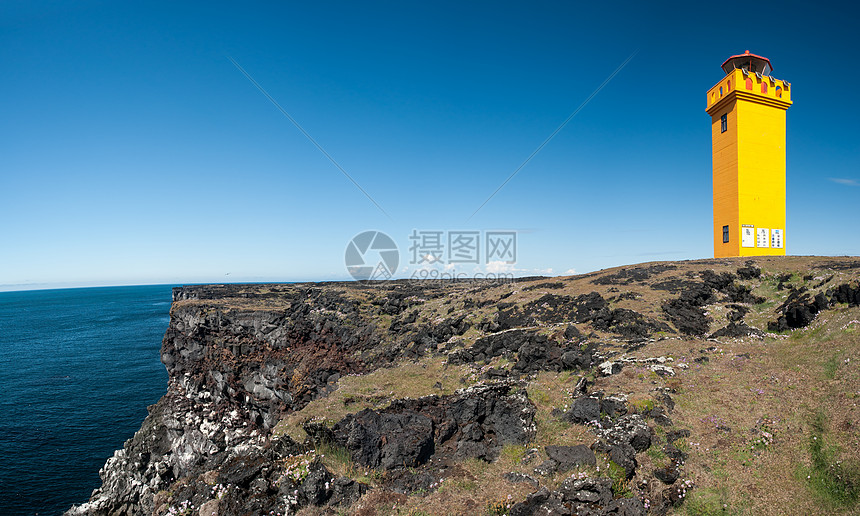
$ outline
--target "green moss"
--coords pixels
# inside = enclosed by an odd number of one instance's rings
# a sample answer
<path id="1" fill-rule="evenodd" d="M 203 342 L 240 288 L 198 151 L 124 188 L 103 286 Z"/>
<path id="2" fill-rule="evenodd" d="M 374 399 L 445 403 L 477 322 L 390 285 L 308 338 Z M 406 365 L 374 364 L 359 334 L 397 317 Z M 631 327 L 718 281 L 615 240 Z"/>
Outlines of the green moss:
<path id="1" fill-rule="evenodd" d="M 650 412 L 655 406 L 654 400 L 650 399 L 641 399 L 637 400 L 630 401 L 630 406 L 638 413 L 642 414 Z"/>

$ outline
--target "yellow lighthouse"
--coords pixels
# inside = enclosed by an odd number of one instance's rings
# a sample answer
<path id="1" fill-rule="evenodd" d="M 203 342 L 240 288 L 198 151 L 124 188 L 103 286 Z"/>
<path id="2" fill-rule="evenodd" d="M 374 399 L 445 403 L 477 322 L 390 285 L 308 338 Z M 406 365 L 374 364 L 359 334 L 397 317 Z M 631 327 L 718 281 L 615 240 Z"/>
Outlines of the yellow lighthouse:
<path id="1" fill-rule="evenodd" d="M 727 75 L 707 92 L 707 112 L 712 118 L 713 176 L 713 229 L 715 257 L 785 255 L 786 185 L 786 110 L 791 104 L 791 88 L 789 82 L 773 78 L 770 60 L 747 52 L 728 58 L 721 66 Z"/>

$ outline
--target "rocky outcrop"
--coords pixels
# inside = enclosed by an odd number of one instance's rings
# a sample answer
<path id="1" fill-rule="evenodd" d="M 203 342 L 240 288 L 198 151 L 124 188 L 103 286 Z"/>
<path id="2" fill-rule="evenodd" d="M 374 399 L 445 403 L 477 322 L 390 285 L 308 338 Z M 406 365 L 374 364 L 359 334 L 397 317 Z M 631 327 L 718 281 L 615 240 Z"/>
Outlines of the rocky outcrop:
<path id="1" fill-rule="evenodd" d="M 344 512 L 350 504 L 387 493 L 398 500 L 432 493 L 451 475 L 467 476 L 462 466 L 514 455 L 529 445 L 516 471 L 505 475 L 508 481 L 532 485 L 532 494 L 509 503 L 510 514 L 659 514 L 682 500 L 685 453 L 677 441 L 690 431 L 674 429 L 669 386 L 685 380 L 682 370 L 707 366 L 707 355 L 688 360 L 669 356 L 643 358 L 639 351 L 659 339 L 663 345 L 676 338 L 763 336 L 743 320 L 760 320 L 765 310 L 751 288 L 775 279 L 752 263 L 728 262 L 729 272 L 697 268 L 684 272 L 675 264 L 642 266 L 578 278 L 585 290 L 576 292 L 568 279 L 491 289 L 487 284 L 468 285 L 403 282 L 310 285 L 202 286 L 175 289 L 170 323 L 162 342 L 161 359 L 170 375 L 166 394 L 151 408 L 140 429 L 100 470 L 102 484 L 87 502 L 70 510 L 68 514 L 261 514 L 291 512 L 308 505 L 327 506 L 320 513 Z M 309 437 L 300 443 L 273 431 L 287 415 L 335 402 L 346 378 L 428 356 L 428 363 L 445 370 L 447 376 L 420 394 L 443 393 L 414 398 L 376 390 L 350 413 L 346 401 L 332 420 L 297 420 Z M 801 328 L 835 305 L 860 303 L 860 285 L 823 281 L 811 291 L 795 288 L 790 274 L 779 283 L 793 290 L 778 309 L 771 330 Z M 547 378 L 564 378 L 565 402 L 539 412 L 557 424 L 587 426 L 588 442 L 535 441 L 537 410 L 527 391 L 543 403 L 560 398 L 541 384 Z M 590 385 L 621 385 L 629 377 L 654 383 L 654 398 L 628 403 L 626 396 L 589 392 Z M 727 318 L 714 332 L 708 310 L 718 302 L 727 308 Z M 320 451 L 329 450 L 351 466 L 339 467 Z M 575 475 L 557 484 L 562 471 Z M 825 277 L 808 277 L 808 286 Z"/>
<path id="2" fill-rule="evenodd" d="M 839 303 L 846 303 L 850 306 L 860 306 L 860 285 L 855 286 L 845 283 L 827 292 L 819 292 L 813 295 L 807 291 L 806 287 L 792 290 L 786 299 L 776 310 L 779 315 L 776 321 L 768 322 L 768 331 L 783 331 L 800 328 L 807 326 L 816 318 L 817 314 Z"/>
<path id="3" fill-rule="evenodd" d="M 427 463 L 431 457 L 462 460 L 468 458 L 495 459 L 504 444 L 526 444 L 534 437 L 535 429 L 534 419 L 535 409 L 524 391 L 511 382 L 471 387 L 449 396 L 429 396 L 415 400 L 397 400 L 381 412 L 367 409 L 347 417 L 335 424 L 326 438 L 347 450 L 355 462 L 364 466 L 388 470 L 416 467 Z"/>
<path id="4" fill-rule="evenodd" d="M 531 516 L 546 515 L 569 516 L 577 515 L 598 516 L 620 515 L 631 516 L 643 516 L 647 513 L 642 501 L 637 498 L 621 498 L 615 499 L 611 488 L 612 480 L 605 478 L 582 478 L 572 477 L 564 480 L 557 490 L 551 491 L 544 487 L 527 496 L 526 500 L 512 506 L 509 513 L 512 516 Z"/>
<path id="5" fill-rule="evenodd" d="M 449 354 L 448 361 L 453 364 L 486 363 L 497 356 L 508 356 L 517 359 L 510 372 L 524 374 L 540 371 L 557 371 L 575 369 L 588 369 L 595 363 L 597 346 L 593 343 L 579 343 L 582 336 L 572 324 L 561 336 L 567 340 L 561 342 L 542 334 L 537 334 L 534 330 L 518 329 L 507 330 L 476 339 L 474 346 L 468 348 L 456 350 Z"/>
<path id="6" fill-rule="evenodd" d="M 162 343 L 161 358 L 170 375 L 167 392 L 150 410 L 140 430 L 101 469 L 102 484 L 87 503 L 69 510 L 70 514 L 152 514 L 158 507 L 157 493 L 167 489 L 175 480 L 215 474 L 237 460 L 272 458 L 271 428 L 289 411 L 300 409 L 310 401 L 333 390 L 339 376 L 367 370 L 363 357 L 374 357 L 380 340 L 378 328 L 371 315 L 362 314 L 353 300 L 340 295 L 338 288 L 273 287 L 267 292 L 255 290 L 246 294 L 239 308 L 223 302 L 237 295 L 235 286 L 175 288 L 170 323 Z"/>
<path id="7" fill-rule="evenodd" d="M 334 288 L 270 287 L 273 291 L 251 290 L 237 307 L 225 302 L 238 295 L 228 287 L 211 286 L 175 289 L 170 323 L 163 340 L 161 356 L 170 376 L 167 393 L 152 407 L 140 430 L 101 469 L 102 484 L 87 503 L 72 508 L 68 514 L 162 514 L 171 508 L 218 507 L 226 514 L 256 513 L 311 504 L 346 504 L 367 489 L 349 479 L 338 479 L 312 458 L 312 448 L 286 439 L 273 439 L 271 430 L 283 416 L 334 390 L 340 376 L 368 371 L 408 354 L 413 347 L 380 340 L 379 313 L 407 313 L 414 296 L 388 295 L 384 301 L 361 306 Z M 511 383 L 475 386 L 450 396 L 395 401 L 383 411 L 366 411 L 350 416 L 335 427 L 332 442 L 350 450 L 358 464 L 386 470 L 418 466 L 434 455 L 455 459 L 474 457 L 492 460 L 504 444 L 527 443 L 534 434 L 534 408 L 522 389 Z M 469 328 L 462 318 L 453 318 L 431 328 L 405 332 L 415 340 L 443 341 Z M 183 491 L 165 496 L 182 479 Z M 224 488 L 217 496 L 211 492 L 213 483 Z M 293 465 L 303 472 L 298 478 Z"/>
<path id="8" fill-rule="evenodd" d="M 672 331 L 665 323 L 652 319 L 632 310 L 623 308 L 611 308 L 608 302 L 597 291 L 572 297 L 564 295 L 547 294 L 520 307 L 515 305 L 509 307 L 500 305 L 497 321 L 501 329 L 509 329 L 539 324 L 553 324 L 565 322 L 590 323 L 596 329 L 616 334 L 626 339 L 644 338 L 657 331 Z"/>
<path id="9" fill-rule="evenodd" d="M 710 270 L 705 270 L 699 275 L 703 281 L 684 283 L 679 298 L 665 301 L 662 306 L 663 311 L 669 319 L 682 334 L 693 336 L 703 336 L 708 332 L 711 322 L 704 311 L 703 307 L 718 301 L 718 293 L 725 296 L 723 300 L 733 303 L 745 303 L 752 304 L 762 302 L 763 298 L 753 295 L 750 287 L 736 283 L 737 276 L 728 272 L 718 274 Z M 738 274 L 742 279 L 754 278 L 760 276 L 760 271 L 754 267 L 748 266 L 738 269 Z"/>

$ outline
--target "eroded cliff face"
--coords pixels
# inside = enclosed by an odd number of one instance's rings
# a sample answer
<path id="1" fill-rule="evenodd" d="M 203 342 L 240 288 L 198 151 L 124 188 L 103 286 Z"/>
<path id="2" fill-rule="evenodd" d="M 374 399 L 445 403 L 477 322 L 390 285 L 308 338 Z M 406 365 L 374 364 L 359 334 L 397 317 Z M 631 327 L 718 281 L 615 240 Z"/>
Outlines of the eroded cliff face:
<path id="1" fill-rule="evenodd" d="M 149 514 L 164 509 L 157 493 L 168 490 L 174 481 L 217 469 L 234 458 L 263 451 L 270 443 L 271 430 L 281 416 L 334 389 L 339 376 L 363 371 L 360 350 L 373 348 L 379 339 L 376 325 L 363 319 L 351 301 L 321 288 L 283 288 L 245 298 L 231 286 L 214 287 L 174 288 L 170 324 L 163 339 L 161 358 L 169 373 L 168 392 L 152 407 L 139 432 L 109 459 L 100 473 L 103 483 L 88 503 L 72 509 L 69 514 Z M 232 304 L 234 295 L 240 295 L 241 304 Z"/>
<path id="2" fill-rule="evenodd" d="M 158 514 L 179 510 L 169 495 L 178 482 L 199 482 L 211 486 L 230 486 L 233 503 L 221 504 L 240 511 L 285 511 L 309 501 L 327 502 L 334 494 L 311 493 L 307 500 L 296 496 L 301 483 L 284 480 L 285 463 L 304 454 L 313 443 L 298 444 L 288 437 L 272 438 L 272 429 L 284 416 L 333 391 L 342 376 L 359 374 L 382 366 L 403 355 L 410 344 L 381 337 L 380 315 L 395 305 L 368 303 L 361 289 L 346 297 L 336 284 L 325 287 L 271 285 L 264 287 L 207 286 L 174 289 L 170 323 L 162 343 L 161 358 L 169 373 L 168 392 L 152 407 L 139 432 L 109 459 L 100 472 L 103 484 L 85 504 L 72 508 L 67 514 Z M 448 403 L 463 403 L 463 398 L 479 398 L 481 403 L 527 413 L 509 424 L 520 441 L 527 442 L 531 423 L 528 413 L 529 403 L 522 393 L 512 394 L 510 384 L 500 391 L 494 387 L 492 396 L 481 390 L 459 396 L 460 400 L 434 399 L 438 411 Z M 417 413 L 413 419 L 396 423 L 403 437 L 412 431 L 412 426 L 420 427 L 424 446 L 434 447 L 434 435 L 445 418 L 436 414 L 436 421 Z M 449 441 L 474 419 L 497 416 L 474 409 L 453 422 L 448 418 L 440 444 Z M 395 454 L 379 443 L 388 463 L 412 466 L 427 462 L 403 459 L 412 453 L 407 442 Z M 258 503 L 246 506 L 245 500 L 252 498 L 251 478 L 263 481 Z M 234 470 L 236 462 L 270 464 L 237 474 Z M 335 501 L 349 501 L 366 488 L 357 484 L 348 495 L 340 492 Z M 503 443 L 518 441 L 502 438 L 480 454 L 497 453 Z M 427 291 L 431 296 L 443 291 L 439 288 L 419 289 L 408 294 L 412 297 Z M 386 421 L 377 439 L 386 439 L 390 421 Z M 339 479 L 341 485 L 349 485 L 351 479 Z M 396 295 L 387 301 L 400 305 Z M 285 489 L 288 484 L 296 488 L 292 494 Z M 370 300 L 378 299 L 373 288 Z M 187 513 L 191 503 L 180 508 Z"/>
<path id="3" fill-rule="evenodd" d="M 427 505 L 460 503 L 453 512 L 484 508 L 491 494 L 443 491 L 444 482 L 484 482 L 511 495 L 492 508 L 515 514 L 663 514 L 682 503 L 695 481 L 686 475 L 691 429 L 677 426 L 674 417 L 696 419 L 673 411 L 683 376 L 723 355 L 714 338 L 779 341 L 780 335 L 765 333 L 805 327 L 827 311 L 860 304 L 855 261 L 821 262 L 824 273 L 801 280 L 787 272 L 791 259 L 762 259 L 755 263 L 729 260 L 642 265 L 569 278 L 521 280 L 509 283 L 461 283 L 415 282 L 193 286 L 174 289 L 170 323 L 162 342 L 161 359 L 170 374 L 166 394 L 152 407 L 141 428 L 99 471 L 103 482 L 88 502 L 67 511 L 70 515 L 143 514 L 290 514 L 309 506 L 368 515 L 392 503 Z M 478 468 L 474 462 L 508 468 L 503 472 Z M 767 435 L 771 428 L 758 423 L 749 431 Z M 675 343 L 695 355 L 678 358 Z"/>

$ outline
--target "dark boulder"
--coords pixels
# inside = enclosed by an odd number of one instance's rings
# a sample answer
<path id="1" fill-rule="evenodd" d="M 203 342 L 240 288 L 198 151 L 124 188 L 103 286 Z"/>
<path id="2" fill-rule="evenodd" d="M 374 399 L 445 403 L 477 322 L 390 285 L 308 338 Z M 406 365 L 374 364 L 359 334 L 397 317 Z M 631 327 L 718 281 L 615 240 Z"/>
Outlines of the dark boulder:
<path id="1" fill-rule="evenodd" d="M 592 504 L 600 506 L 607 505 L 613 498 L 612 487 L 612 481 L 607 478 L 592 478 L 588 477 L 581 479 L 572 477 L 564 480 L 558 488 L 558 492 L 562 500 L 566 502 L 572 502 L 576 504 Z"/>
<path id="2" fill-rule="evenodd" d="M 661 468 L 655 469 L 653 473 L 655 477 L 665 484 L 670 485 L 674 483 L 680 476 L 680 472 L 676 464 L 671 464 L 671 465 Z"/>
<path id="3" fill-rule="evenodd" d="M 601 514 L 619 516 L 643 516 L 647 514 L 647 512 L 642 501 L 637 498 L 622 498 L 611 501 L 606 507 L 605 511 Z"/>
<path id="4" fill-rule="evenodd" d="M 507 481 L 514 484 L 521 483 L 525 483 L 530 485 L 537 490 L 540 484 L 538 480 L 533 477 L 529 475 L 517 472 L 508 472 L 503 475 L 503 478 Z"/>
<path id="5" fill-rule="evenodd" d="M 594 453 L 588 446 L 580 444 L 573 446 L 547 446 L 545 449 L 549 458 L 557 463 L 556 471 L 566 471 L 579 466 L 588 465 L 592 466 L 596 465 L 596 457 Z"/>
<path id="6" fill-rule="evenodd" d="M 574 400 L 570 408 L 566 414 L 566 419 L 571 422 L 581 424 L 600 420 L 600 402 L 599 398 L 590 396 L 584 396 Z"/>
<path id="7" fill-rule="evenodd" d="M 827 308 L 830 304 L 825 294 L 819 293 L 812 297 L 807 293 L 805 287 L 790 293 L 786 300 L 776 311 L 783 314 L 778 317 L 777 321 L 772 321 L 768 323 L 768 331 L 784 331 L 790 329 L 795 329 L 807 326 L 813 321 L 818 313 Z"/>
<path id="8" fill-rule="evenodd" d="M 298 487 L 298 496 L 301 505 L 322 505 L 331 497 L 332 493 L 331 485 L 334 479 L 333 475 L 328 471 L 318 458 L 308 466 L 308 474 Z"/>
<path id="9" fill-rule="evenodd" d="M 332 427 L 333 442 L 347 449 L 354 461 L 361 465 L 389 470 L 419 466 L 425 463 L 434 454 L 442 453 L 457 459 L 471 458 L 494 459 L 504 444 L 525 444 L 533 438 L 535 430 L 533 420 L 536 410 L 523 390 L 514 391 L 515 383 L 499 383 L 488 385 L 478 385 L 447 396 L 428 396 L 417 399 L 394 400 L 387 408 L 377 411 L 366 409 L 356 414 L 347 416 Z"/>
<path id="10" fill-rule="evenodd" d="M 414 467 L 425 463 L 434 451 L 433 433 L 434 429 L 432 420 L 423 415 L 408 411 L 400 413 L 378 413 L 368 408 L 356 414 L 348 416 L 334 426 L 333 431 L 336 440 L 345 446 L 354 461 L 364 466 L 392 469 L 396 467 Z"/>
<path id="11" fill-rule="evenodd" d="M 601 436 L 611 443 L 621 443 L 628 444 L 638 452 L 647 450 L 651 444 L 651 431 L 644 419 L 638 414 L 630 414 L 621 417 L 613 423 L 612 427 L 602 431 Z"/>
<path id="12" fill-rule="evenodd" d="M 448 361 L 453 364 L 472 363 L 478 361 L 483 362 L 504 354 L 517 352 L 535 336 L 535 332 L 531 330 L 516 329 L 501 332 L 485 336 L 477 339 L 472 347 L 454 352 L 449 355 Z"/>
<path id="13" fill-rule="evenodd" d="M 681 298 L 667 301 L 662 304 L 662 309 L 672 323 L 682 334 L 694 336 L 700 336 L 705 335 L 709 328 L 709 321 L 698 300 L 692 301 L 682 296 Z"/>
<path id="14" fill-rule="evenodd" d="M 655 265 L 626 268 L 622 269 L 615 273 L 603 275 L 592 281 L 592 283 L 602 285 L 627 285 L 636 282 L 643 282 L 651 277 L 667 271 L 677 269 L 677 266 L 669 264 L 657 264 Z"/>
<path id="15" fill-rule="evenodd" d="M 585 336 L 573 325 L 568 325 L 563 334 L 565 339 L 570 340 L 576 341 L 581 340 Z"/>
<path id="16" fill-rule="evenodd" d="M 537 335 L 521 346 L 518 352 L 518 360 L 512 368 L 512 371 L 519 373 L 527 373 L 539 371 L 559 371 L 562 367 L 562 350 L 554 341 L 550 341 L 543 335 Z"/>
<path id="17" fill-rule="evenodd" d="M 438 478 L 428 471 L 422 469 L 402 468 L 387 471 L 385 475 L 385 483 L 394 493 L 407 494 L 417 491 L 424 492 L 428 492 L 432 490 L 435 483 L 438 482 Z"/>
<path id="18" fill-rule="evenodd" d="M 260 471 L 267 462 L 263 456 L 258 456 L 241 455 L 230 460 L 221 470 L 219 476 L 219 483 L 235 485 L 241 487 L 248 487 L 251 481 L 259 475 Z"/>
<path id="19" fill-rule="evenodd" d="M 671 444 L 675 442 L 676 440 L 690 437 L 691 433 L 689 429 L 682 429 L 678 430 L 671 430 L 666 432 L 666 441 Z"/>
<path id="20" fill-rule="evenodd" d="M 832 303 L 846 303 L 851 307 L 860 305 L 860 284 L 853 286 L 849 284 L 841 284 L 832 291 L 831 300 Z"/>
<path id="21" fill-rule="evenodd" d="M 710 322 L 706 315 L 703 307 L 717 301 L 716 293 L 724 293 L 728 302 L 753 304 L 763 302 L 764 298 L 753 295 L 749 287 L 735 283 L 736 276 L 727 272 L 718 274 L 711 270 L 706 270 L 701 273 L 702 282 L 689 285 L 685 290 L 681 291 L 679 298 L 665 301 L 662 305 L 662 309 L 672 323 L 683 334 L 694 336 L 704 336 L 709 329 Z"/>
<path id="22" fill-rule="evenodd" d="M 718 273 L 712 270 L 703 270 L 700 275 L 707 287 L 718 291 L 722 291 L 734 283 L 736 276 L 728 272 Z"/>
<path id="23" fill-rule="evenodd" d="M 748 262 L 745 267 L 737 268 L 737 275 L 740 279 L 747 280 L 758 278 L 761 276 L 761 269 L 755 266 L 753 262 Z"/>
<path id="24" fill-rule="evenodd" d="M 601 400 L 601 412 L 610 418 L 613 418 L 624 415 L 628 412 L 627 403 L 623 398 L 615 397 L 609 396 L 611 397 L 606 397 Z"/>
<path id="25" fill-rule="evenodd" d="M 331 496 L 329 500 L 330 505 L 345 507 L 349 506 L 356 502 L 359 498 L 367 492 L 368 488 L 367 484 L 361 483 L 349 478 L 343 477 L 334 480 L 331 486 Z"/>
<path id="26" fill-rule="evenodd" d="M 749 308 L 743 305 L 737 304 L 730 304 L 725 306 L 731 310 L 727 315 L 727 319 L 731 322 L 740 322 L 749 311 Z"/>
<path id="27" fill-rule="evenodd" d="M 565 516 L 573 514 L 561 501 L 558 497 L 557 493 L 550 491 L 545 487 L 543 487 L 537 491 L 528 495 L 525 501 L 514 504 L 509 511 L 510 516 Z"/>
<path id="28" fill-rule="evenodd" d="M 635 470 L 638 465 L 636 458 L 636 451 L 632 446 L 626 443 L 609 444 L 607 451 L 609 458 L 611 461 L 625 470 L 625 478 L 630 479 L 634 476 Z"/>

